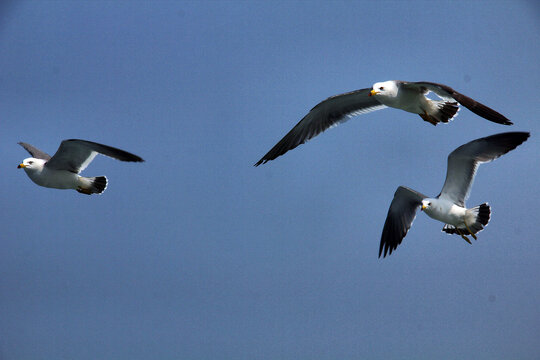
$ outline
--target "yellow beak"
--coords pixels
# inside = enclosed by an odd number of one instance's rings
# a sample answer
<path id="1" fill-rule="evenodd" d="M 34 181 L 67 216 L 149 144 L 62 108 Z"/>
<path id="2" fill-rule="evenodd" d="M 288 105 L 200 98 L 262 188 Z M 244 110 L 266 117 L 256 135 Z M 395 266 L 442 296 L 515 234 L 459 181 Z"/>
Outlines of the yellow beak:
<path id="1" fill-rule="evenodd" d="M 378 94 L 379 92 L 374 90 L 370 90 L 372 91 L 368 94 L 368 96 L 372 96 Z"/>
<path id="2" fill-rule="evenodd" d="M 25 168 L 26 166 L 26 165 L 22 163 L 20 164 L 19 164 L 17 168 Z"/>
<path id="3" fill-rule="evenodd" d="M 423 204 L 422 203 L 421 209 L 422 211 L 426 209 L 426 206 Z"/>

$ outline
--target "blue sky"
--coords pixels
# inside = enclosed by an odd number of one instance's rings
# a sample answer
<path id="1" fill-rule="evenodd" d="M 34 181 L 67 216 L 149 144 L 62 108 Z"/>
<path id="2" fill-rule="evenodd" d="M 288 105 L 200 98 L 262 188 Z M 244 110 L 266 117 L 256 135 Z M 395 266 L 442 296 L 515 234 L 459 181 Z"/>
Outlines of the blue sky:
<path id="1" fill-rule="evenodd" d="M 0 359 L 434 359 L 538 359 L 540 243 L 538 239 L 539 118 L 540 8 L 534 1 L 452 2 L 222 2 L 22 1 L 0 7 L 0 94 L 3 210 L 0 261 Z M 488 201 L 492 208 L 491 223 L 472 246 L 440 231 L 443 225 L 420 213 L 402 245 L 388 258 L 378 259 L 379 238 L 395 189 L 401 184 L 435 197 L 443 185 L 448 153 L 473 139 L 505 131 L 531 131 L 531 139 L 511 153 L 480 168 L 467 205 L 474 206 Z M 392 79 L 445 83 L 506 115 L 516 124 L 510 128 L 484 120 L 464 108 L 452 123 L 433 127 L 415 115 L 391 109 L 356 117 L 258 169 L 251 166 L 315 105 L 326 97 Z M 100 156 L 83 173 L 88 176 L 108 175 L 109 187 L 101 197 L 37 187 L 15 166 L 28 155 L 16 142 L 25 141 L 53 154 L 62 139 L 81 138 L 122 148 L 146 159 L 144 164 L 123 163 Z"/>

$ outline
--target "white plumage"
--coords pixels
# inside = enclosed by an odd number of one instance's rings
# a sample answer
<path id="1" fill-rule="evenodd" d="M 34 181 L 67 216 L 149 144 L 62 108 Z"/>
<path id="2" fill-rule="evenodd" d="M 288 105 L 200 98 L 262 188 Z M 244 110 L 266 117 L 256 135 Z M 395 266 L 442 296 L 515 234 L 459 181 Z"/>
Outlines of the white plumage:
<path id="1" fill-rule="evenodd" d="M 435 125 L 441 122 L 446 123 L 455 117 L 459 109 L 458 103 L 480 116 L 490 121 L 506 125 L 512 125 L 511 121 L 496 111 L 458 92 L 446 85 L 429 82 L 409 82 L 393 80 L 375 83 L 371 88 L 366 88 L 330 97 L 318 104 L 266 154 L 254 166 L 263 164 L 280 156 L 302 144 L 329 128 L 344 122 L 353 116 L 391 107 L 417 114 L 425 121 Z M 426 97 L 431 91 L 443 100 L 432 100 Z"/>
<path id="2" fill-rule="evenodd" d="M 417 208 L 421 208 L 429 216 L 444 223 L 443 231 L 452 234 L 457 234 L 470 243 L 466 235 L 470 235 L 475 239 L 477 233 L 489 223 L 491 211 L 487 203 L 468 209 L 465 204 L 471 188 L 479 164 L 491 161 L 512 150 L 527 140 L 529 133 L 525 132 L 508 132 L 474 140 L 455 149 L 448 157 L 448 165 L 446 179 L 440 194 L 434 198 L 428 197 L 414 190 L 401 186 L 396 191 L 388 212 L 381 237 L 379 252 L 379 257 L 392 253 L 402 241 L 410 228 L 416 215 Z"/>
<path id="3" fill-rule="evenodd" d="M 108 182 L 106 176 L 94 177 L 84 177 L 77 175 L 82 171 L 91 163 L 98 153 L 123 161 L 136 162 L 145 161 L 138 156 L 116 148 L 101 144 L 89 141 L 74 139 L 69 140 L 64 140 L 57 151 L 52 157 L 46 153 L 36 148 L 29 144 L 21 142 L 19 143 L 33 156 L 24 160 L 18 167 L 23 168 L 32 181 L 41 186 L 45 187 L 61 189 L 74 189 L 81 193 L 90 195 L 94 193 L 101 194 L 106 188 Z"/>

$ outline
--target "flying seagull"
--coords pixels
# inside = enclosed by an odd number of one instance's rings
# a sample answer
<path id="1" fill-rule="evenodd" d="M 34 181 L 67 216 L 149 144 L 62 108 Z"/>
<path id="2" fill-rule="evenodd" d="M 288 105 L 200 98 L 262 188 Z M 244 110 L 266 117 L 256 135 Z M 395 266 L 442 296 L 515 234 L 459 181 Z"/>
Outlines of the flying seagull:
<path id="1" fill-rule="evenodd" d="M 448 165 L 446 179 L 440 194 L 435 198 L 430 198 L 416 191 L 403 186 L 398 187 L 390 206 L 382 233 L 379 251 L 379 257 L 392 253 L 403 240 L 411 226 L 416 215 L 416 210 L 420 208 L 429 216 L 444 223 L 443 231 L 449 234 L 457 234 L 470 244 L 471 243 L 467 235 L 471 235 L 476 240 L 476 234 L 489 223 L 491 211 L 489 205 L 485 203 L 470 209 L 466 208 L 465 201 L 468 197 L 479 164 L 489 162 L 514 149 L 527 140 L 530 134 L 526 132 L 508 132 L 477 139 L 461 146 L 454 150 L 448 157 Z"/>
<path id="2" fill-rule="evenodd" d="M 84 177 L 77 175 L 89 165 L 98 153 L 123 161 L 132 162 L 143 162 L 144 160 L 138 156 L 116 148 L 89 141 L 75 139 L 63 140 L 53 157 L 29 144 L 22 142 L 18 143 L 33 156 L 24 160 L 17 168 L 23 168 L 32 181 L 41 186 L 60 189 L 74 189 L 81 193 L 89 195 L 94 194 L 101 194 L 107 187 L 107 179 L 105 176 L 93 177 Z"/>
<path id="3" fill-rule="evenodd" d="M 318 104 L 288 133 L 265 155 L 254 166 L 263 164 L 280 156 L 311 139 L 327 129 L 344 122 L 354 116 L 389 107 L 395 108 L 420 115 L 422 119 L 434 125 L 440 122 L 447 123 L 455 117 L 459 109 L 458 103 L 480 116 L 493 122 L 506 125 L 512 125 L 512 122 L 503 115 L 446 85 L 429 82 L 409 82 L 393 80 L 375 83 L 371 88 L 366 88 L 330 97 Z M 425 96 L 431 91 L 443 100 L 431 100 Z"/>

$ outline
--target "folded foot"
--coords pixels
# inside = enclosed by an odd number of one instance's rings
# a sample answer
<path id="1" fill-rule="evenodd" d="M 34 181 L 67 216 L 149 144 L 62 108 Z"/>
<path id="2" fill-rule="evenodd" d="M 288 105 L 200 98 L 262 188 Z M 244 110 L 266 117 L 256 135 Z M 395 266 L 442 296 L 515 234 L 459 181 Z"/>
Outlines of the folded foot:
<path id="1" fill-rule="evenodd" d="M 467 242 L 472 245 L 471 241 L 467 238 L 468 237 L 464 235 L 459 228 L 456 227 L 456 230 L 459 235 Z"/>

